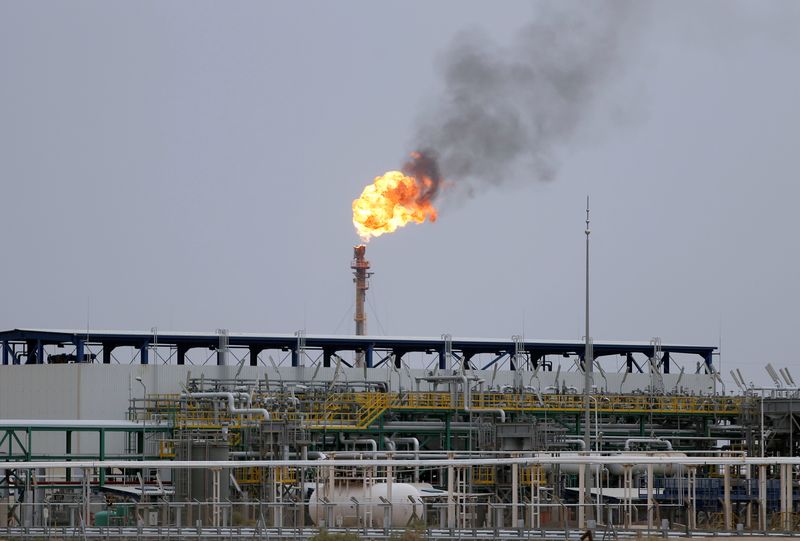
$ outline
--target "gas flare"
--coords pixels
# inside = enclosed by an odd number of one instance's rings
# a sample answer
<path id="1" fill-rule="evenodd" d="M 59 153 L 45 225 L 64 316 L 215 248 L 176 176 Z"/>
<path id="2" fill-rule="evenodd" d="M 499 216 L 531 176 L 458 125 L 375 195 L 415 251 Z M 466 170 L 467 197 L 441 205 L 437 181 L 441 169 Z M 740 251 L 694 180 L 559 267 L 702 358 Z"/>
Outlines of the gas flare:
<path id="1" fill-rule="evenodd" d="M 373 184 L 366 186 L 359 198 L 353 201 L 353 223 L 360 237 L 366 242 L 371 238 L 392 232 L 410 222 L 421 223 L 427 220 L 434 222 L 437 218 L 437 211 L 432 202 L 438 192 L 440 177 L 435 160 L 431 155 L 421 152 L 416 152 L 411 154 L 412 158 L 404 167 L 402 171 L 390 171 L 381 176 L 375 178 Z"/>

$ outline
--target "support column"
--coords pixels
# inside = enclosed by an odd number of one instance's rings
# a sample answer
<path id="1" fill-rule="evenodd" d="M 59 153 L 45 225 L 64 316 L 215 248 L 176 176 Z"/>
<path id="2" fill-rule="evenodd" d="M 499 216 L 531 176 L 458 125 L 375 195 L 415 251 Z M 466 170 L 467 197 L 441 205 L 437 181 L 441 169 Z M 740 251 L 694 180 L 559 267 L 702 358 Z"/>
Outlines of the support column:
<path id="1" fill-rule="evenodd" d="M 188 347 L 184 345 L 178 344 L 176 354 L 176 361 L 177 365 L 185 365 L 186 355 L 189 349 Z"/>
<path id="2" fill-rule="evenodd" d="M 451 530 L 455 528 L 456 520 L 455 513 L 456 509 L 454 495 L 455 486 L 454 485 L 455 471 L 453 465 L 449 465 L 447 471 L 448 478 L 447 481 L 447 527 Z M 450 453 L 448 458 L 452 459 L 452 453 Z"/>
<path id="3" fill-rule="evenodd" d="M 724 526 L 726 530 L 732 530 L 732 517 L 731 494 L 730 495 L 731 487 L 731 477 L 730 475 L 731 465 L 723 465 L 723 504 Z"/>
<path id="4" fill-rule="evenodd" d="M 76 347 L 76 363 L 84 363 L 84 339 L 77 339 L 75 343 Z"/>
<path id="5" fill-rule="evenodd" d="M 335 471 L 333 466 L 328 466 L 326 471 L 328 479 L 326 485 L 326 499 L 329 503 L 334 499 L 335 489 Z M 328 505 L 326 509 L 325 520 L 326 529 L 327 528 L 335 527 L 332 512 L 332 505 Z"/>
<path id="6" fill-rule="evenodd" d="M 402 366 L 402 358 L 405 353 L 408 353 L 404 351 L 394 350 L 392 352 L 394 360 L 394 364 L 395 368 L 399 370 Z M 412 385 L 413 382 L 409 382 L 409 385 Z"/>
<path id="7" fill-rule="evenodd" d="M 653 487 L 654 479 L 653 464 L 647 464 L 647 511 L 648 531 L 652 530 L 654 525 L 654 506 Z"/>
<path id="8" fill-rule="evenodd" d="M 787 465 L 783 464 L 779 465 L 780 471 L 780 502 L 781 524 L 781 529 L 786 530 L 786 518 L 788 511 L 788 501 L 786 496 L 787 492 L 786 490 L 787 482 Z"/>
<path id="9" fill-rule="evenodd" d="M 149 362 L 149 342 L 144 342 L 139 346 L 140 354 L 140 363 L 146 366 Z"/>
<path id="10" fill-rule="evenodd" d="M 82 502 L 81 520 L 84 527 L 90 525 L 90 498 L 91 468 L 82 468 L 82 493 L 81 504 Z"/>
<path id="11" fill-rule="evenodd" d="M 249 364 L 252 368 L 258 366 L 258 356 L 261 350 L 262 349 L 258 347 L 250 346 L 249 349 Z"/>
<path id="12" fill-rule="evenodd" d="M 748 464 L 745 468 L 745 477 L 747 485 L 747 491 L 748 501 L 746 505 L 746 509 L 745 526 L 748 530 L 752 528 L 752 503 L 749 498 L 752 494 L 752 472 L 751 465 Z"/>
<path id="13" fill-rule="evenodd" d="M 623 494 L 624 506 L 623 504 L 625 518 L 624 523 L 624 528 L 630 528 L 632 523 L 632 466 L 627 464 L 623 465 L 624 475 L 624 487 Z"/>
<path id="14" fill-rule="evenodd" d="M 65 430 L 65 437 L 66 438 L 65 445 L 65 453 L 67 457 L 66 460 L 69 461 L 71 460 L 72 448 L 72 430 Z M 72 468 L 66 468 L 66 481 L 70 483 L 72 476 Z"/>
<path id="15" fill-rule="evenodd" d="M 365 349 L 365 367 L 368 368 L 372 368 L 373 366 L 373 347 L 370 343 Z"/>
<path id="16" fill-rule="evenodd" d="M 104 428 L 100 428 L 98 432 L 99 436 L 99 460 L 104 462 L 105 458 L 105 452 L 106 434 Z M 105 467 L 100 466 L 99 471 L 99 486 L 103 487 L 105 483 Z"/>
<path id="17" fill-rule="evenodd" d="M 767 521 L 767 466 L 764 464 L 759 464 L 759 530 L 766 531 L 768 522 Z"/>
<path id="18" fill-rule="evenodd" d="M 221 495 L 220 476 L 221 468 L 217 467 L 211 468 L 212 476 L 212 525 L 217 528 L 221 526 L 221 514 L 220 501 Z"/>
<path id="19" fill-rule="evenodd" d="M 784 464 L 786 482 L 783 487 L 785 493 L 782 498 L 786 503 L 786 508 L 783 517 L 784 530 L 788 531 L 792 531 L 793 515 L 793 488 L 792 490 L 793 483 L 792 464 Z"/>
<path id="20" fill-rule="evenodd" d="M 392 503 L 393 481 L 393 466 L 390 465 L 386 467 L 386 474 L 387 496 L 387 500 Z M 392 458 L 390 454 L 390 459 Z"/>
<path id="21" fill-rule="evenodd" d="M 511 516 L 512 528 L 516 529 L 518 525 L 519 485 L 519 463 L 512 463 L 512 511 Z"/>
<path id="22" fill-rule="evenodd" d="M 579 486 L 578 509 L 578 528 L 582 530 L 585 528 L 585 508 L 587 501 L 586 492 L 587 488 L 586 483 L 586 472 L 587 464 L 581 464 L 578 469 L 579 471 Z"/>
<path id="23" fill-rule="evenodd" d="M 112 353 L 116 346 L 112 344 L 106 343 L 102 343 L 102 364 L 111 364 L 112 358 Z"/>
<path id="24" fill-rule="evenodd" d="M 530 510 L 529 527 L 532 529 L 541 527 L 540 521 L 541 513 L 539 493 L 539 486 L 538 479 L 536 476 L 536 466 L 532 465 L 526 466 L 531 469 L 530 477 L 531 481 L 530 492 Z"/>
<path id="25" fill-rule="evenodd" d="M 687 526 L 690 531 L 694 531 L 696 528 L 696 467 L 690 466 L 688 471 L 688 475 L 687 479 L 688 483 L 687 490 L 689 501 L 687 507 Z"/>

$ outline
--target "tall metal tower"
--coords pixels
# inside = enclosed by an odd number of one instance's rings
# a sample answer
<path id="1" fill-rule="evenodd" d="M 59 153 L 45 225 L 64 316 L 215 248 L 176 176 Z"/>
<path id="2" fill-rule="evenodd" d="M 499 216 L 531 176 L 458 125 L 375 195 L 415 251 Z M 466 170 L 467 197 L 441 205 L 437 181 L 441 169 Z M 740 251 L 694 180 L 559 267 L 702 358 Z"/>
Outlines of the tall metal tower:
<path id="1" fill-rule="evenodd" d="M 353 281 L 355 284 L 355 309 L 354 313 L 355 329 L 355 334 L 360 336 L 366 334 L 366 328 L 367 318 L 365 308 L 365 304 L 366 292 L 369 287 L 369 283 L 368 279 L 373 274 L 369 272 L 370 264 L 365 258 L 366 245 L 358 245 L 354 247 L 354 258 L 351 263 L 351 267 L 354 276 Z M 360 352 L 356 354 L 356 366 L 360 367 L 364 365 L 364 353 Z"/>

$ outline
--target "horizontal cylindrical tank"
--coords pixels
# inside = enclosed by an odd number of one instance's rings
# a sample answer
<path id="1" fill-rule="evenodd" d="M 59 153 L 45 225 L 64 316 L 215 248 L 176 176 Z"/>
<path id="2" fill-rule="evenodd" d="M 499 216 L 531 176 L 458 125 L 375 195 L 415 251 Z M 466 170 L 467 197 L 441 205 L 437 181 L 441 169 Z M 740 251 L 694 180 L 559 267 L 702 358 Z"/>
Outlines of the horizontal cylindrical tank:
<path id="1" fill-rule="evenodd" d="M 384 511 L 385 505 L 380 498 L 391 502 L 390 527 L 404 527 L 415 520 L 425 521 L 425 510 L 421 498 L 419 488 L 409 483 L 391 483 L 391 498 L 388 497 L 388 483 L 376 483 L 366 487 L 362 484 L 336 484 L 331 491 L 328 486 L 322 485 L 311 494 L 309 501 L 309 512 L 312 520 L 317 527 L 326 526 L 326 514 L 330 511 L 330 527 L 360 527 L 366 519 L 367 527 L 379 528 L 384 526 Z M 322 503 L 324 497 L 330 504 Z"/>

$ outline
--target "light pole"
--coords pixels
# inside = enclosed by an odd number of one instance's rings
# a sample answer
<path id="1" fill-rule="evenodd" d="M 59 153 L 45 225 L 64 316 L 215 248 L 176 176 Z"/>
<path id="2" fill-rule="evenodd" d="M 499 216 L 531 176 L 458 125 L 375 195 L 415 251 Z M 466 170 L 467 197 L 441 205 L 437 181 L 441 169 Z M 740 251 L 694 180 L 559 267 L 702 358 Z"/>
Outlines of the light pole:
<path id="1" fill-rule="evenodd" d="M 584 421 L 584 447 L 587 453 L 591 451 L 591 437 L 590 433 L 591 427 L 591 413 L 590 400 L 592 392 L 592 374 L 594 361 L 592 340 L 590 336 L 590 320 L 589 303 L 590 299 L 589 264 L 590 232 L 589 199 L 587 195 L 585 230 L 586 241 L 585 276 L 585 334 L 584 371 L 584 408 L 585 412 Z M 585 504 L 589 499 L 586 494 L 587 488 L 592 486 L 591 475 L 591 468 L 583 465 L 586 469 L 586 482 L 583 491 L 581 504 Z M 592 509 L 590 505 L 588 509 L 590 513 Z"/>
<path id="2" fill-rule="evenodd" d="M 602 487 L 600 469 L 600 464 L 596 464 L 595 469 L 595 480 L 598 490 L 598 494 L 596 500 L 596 511 L 595 520 L 599 522 L 601 517 L 601 509 Z M 599 407 L 597 397 L 593 396 L 589 396 L 589 399 L 594 402 L 594 413 L 595 435 L 595 451 L 598 456 L 601 450 L 600 445 L 600 439 L 598 413 Z"/>

